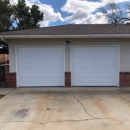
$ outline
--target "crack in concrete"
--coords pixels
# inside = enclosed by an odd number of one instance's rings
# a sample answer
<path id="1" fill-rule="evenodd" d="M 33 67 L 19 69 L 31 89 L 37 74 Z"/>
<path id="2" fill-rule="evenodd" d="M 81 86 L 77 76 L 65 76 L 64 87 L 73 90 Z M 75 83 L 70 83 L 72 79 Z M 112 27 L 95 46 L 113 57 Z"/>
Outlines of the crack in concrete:
<path id="1" fill-rule="evenodd" d="M 90 116 L 91 117 L 93 118 L 91 119 L 77 120 L 77 121 L 83 121 L 96 120 L 108 120 L 121 121 L 130 121 L 128 120 L 121 120 L 110 118 L 96 118 L 90 114 L 88 112 L 85 107 L 80 101 L 80 100 L 76 98 L 74 94 L 72 93 L 74 98 L 83 108 L 86 114 Z M 76 120 L 72 120 L 72 121 L 76 121 Z M 124 89 L 124 91 L 125 91 L 125 90 Z M 127 91 L 126 90 L 126 92 L 127 92 Z"/>
<path id="2" fill-rule="evenodd" d="M 103 119 L 108 120 L 121 121 L 127 121 L 125 120 L 121 120 L 109 118 L 96 118 L 92 119 L 89 120 L 105 120 Z"/>
<path id="3" fill-rule="evenodd" d="M 79 98 L 78 100 L 72 92 L 74 98 L 83 108 L 86 114 L 90 116 L 91 117 L 93 118 L 91 119 L 96 119 L 90 114 L 89 114 L 85 107 L 79 100 Z"/>

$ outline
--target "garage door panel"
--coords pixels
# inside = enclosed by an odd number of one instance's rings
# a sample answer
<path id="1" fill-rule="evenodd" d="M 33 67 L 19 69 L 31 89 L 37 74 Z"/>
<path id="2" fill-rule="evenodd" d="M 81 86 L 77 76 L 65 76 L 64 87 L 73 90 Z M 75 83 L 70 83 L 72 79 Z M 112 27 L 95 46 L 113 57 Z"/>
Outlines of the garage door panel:
<path id="1" fill-rule="evenodd" d="M 79 68 L 83 68 L 86 69 L 86 68 L 89 69 L 93 68 L 95 65 L 91 63 L 92 64 L 78 64 L 78 63 L 72 66 L 75 67 L 78 71 Z M 87 68 L 87 67 L 88 67 L 89 68 Z"/>
<path id="2" fill-rule="evenodd" d="M 101 81 L 103 80 L 99 81 L 100 80 L 93 82 L 96 84 L 93 86 L 112 86 L 112 85 L 112 84 L 116 84 L 115 83 L 114 79 L 113 81 L 109 80 L 105 80 Z M 113 85 L 114 86 L 115 86 L 117 85 Z"/>
<path id="3" fill-rule="evenodd" d="M 29 87 L 34 86 L 40 86 L 40 80 L 38 79 L 23 79 L 20 81 L 20 85 L 21 84 L 26 87 L 27 86 L 31 86 Z M 32 82 L 32 80 L 33 80 L 33 81 Z"/>
<path id="4" fill-rule="evenodd" d="M 80 83 L 83 79 L 83 81 L 87 81 L 91 80 L 91 81 L 95 78 L 93 77 L 92 79 L 92 74 L 88 75 L 82 75 L 78 76 L 80 75 L 73 76 L 73 78 L 80 79 Z M 75 80 L 74 79 L 74 81 L 75 81 Z M 78 80 L 77 79 L 77 81 L 78 81 Z"/>
<path id="5" fill-rule="evenodd" d="M 40 67 L 40 65 L 38 64 L 32 64 L 34 65 L 26 64 L 21 64 L 18 66 L 22 69 L 39 69 Z"/>
<path id="6" fill-rule="evenodd" d="M 48 82 L 51 80 L 49 79 L 47 80 L 42 80 L 45 81 L 41 83 L 45 85 L 44 86 L 63 86 L 63 85 L 62 81 L 60 85 L 59 81 L 55 80 L 51 81 L 53 82 Z M 58 85 L 57 84 L 58 81 Z M 41 86 L 41 85 L 40 84 L 40 86 Z"/>
<path id="7" fill-rule="evenodd" d="M 20 61 L 21 59 L 20 63 L 22 64 L 26 64 L 24 63 L 28 64 L 32 64 L 30 63 L 34 64 L 38 64 L 39 63 L 39 59 L 37 58 L 38 59 L 33 58 L 33 59 L 28 58 L 24 59 L 21 58 Z"/>
<path id="8" fill-rule="evenodd" d="M 105 46 L 107 47 L 99 46 L 74 46 L 71 48 L 72 58 L 71 56 L 72 62 L 72 86 L 94 86 L 104 86 L 102 85 L 109 86 L 117 86 L 118 84 L 118 47 L 116 46 Z"/>
<path id="9" fill-rule="evenodd" d="M 28 79 L 40 79 L 41 75 L 37 74 L 33 75 L 34 74 L 28 74 L 24 75 L 26 74 L 21 74 L 20 78 L 23 80 Z"/>
<path id="10" fill-rule="evenodd" d="M 31 48 L 21 47 L 17 48 L 18 57 L 17 57 L 18 73 L 18 85 L 21 86 L 45 86 L 56 86 L 54 85 L 60 86 L 64 86 L 64 46 L 54 47 L 48 46 L 50 47 L 43 47 L 39 48 L 37 47 Z"/>
<path id="11" fill-rule="evenodd" d="M 42 75 L 41 76 L 41 77 L 43 80 L 45 76 L 46 76 L 46 79 L 53 79 L 57 80 L 57 79 L 61 78 L 62 75 L 54 75 L 52 74 L 51 76 L 46 74 L 47 75 Z M 50 82 L 52 82 L 51 80 Z"/>
<path id="12" fill-rule="evenodd" d="M 84 65 L 85 64 L 86 65 L 92 64 L 91 60 L 92 58 L 89 61 L 88 59 L 84 60 L 85 58 L 84 59 L 81 58 L 81 59 L 77 59 L 77 57 L 75 57 L 75 60 L 73 61 L 73 63 L 76 67 L 77 65 Z M 75 60 L 77 60 L 75 61 Z M 75 64 L 76 63 L 76 64 Z"/>
<path id="13" fill-rule="evenodd" d="M 44 62 L 42 62 L 42 67 L 50 67 L 51 68 L 51 67 L 57 67 L 58 66 L 58 67 L 61 67 L 63 64 L 60 63 L 60 62 L 55 62 L 55 63 L 54 62 L 50 62 L 50 63 L 44 63 Z M 63 61 L 60 61 L 63 62 Z M 54 64 L 53 63 L 54 63 Z M 55 65 L 54 65 L 55 64 Z"/>
<path id="14" fill-rule="evenodd" d="M 41 73 L 45 75 L 48 74 L 53 75 L 51 74 L 58 75 L 56 74 L 60 75 L 63 75 L 63 71 L 62 73 L 61 70 L 58 68 L 53 68 L 49 69 L 49 71 L 45 68 L 43 69 L 42 70 L 43 73 Z"/>
<path id="15" fill-rule="evenodd" d="M 36 74 L 40 75 L 41 70 L 36 68 L 20 68 L 22 69 L 18 72 L 22 75 L 23 74 L 28 75 L 35 74 L 36 76 Z"/>
<path id="16" fill-rule="evenodd" d="M 100 81 L 102 80 L 103 81 L 109 79 L 107 80 L 111 79 L 112 82 L 111 76 L 112 77 L 116 76 L 114 74 L 112 75 L 113 74 L 108 75 L 110 74 L 98 75 L 97 74 L 93 77 L 96 79 Z"/>
<path id="17" fill-rule="evenodd" d="M 47 80 L 42 80 L 41 84 L 44 86 L 63 86 L 63 84 L 61 80 L 60 83 L 58 79 L 45 79 Z M 51 81 L 50 82 L 50 80 L 51 80 Z"/>
<path id="18" fill-rule="evenodd" d="M 35 57 L 36 58 L 37 56 L 38 58 L 41 53 L 41 49 L 39 48 L 31 48 L 27 47 L 29 48 L 24 47 L 26 48 L 22 47 L 24 48 L 20 47 L 16 49 L 18 50 L 16 51 L 20 52 L 18 53 L 18 57 L 31 58 Z"/>
<path id="19" fill-rule="evenodd" d="M 83 75 L 87 76 L 89 76 L 85 74 L 88 73 L 89 73 L 90 76 L 93 71 L 92 69 L 85 70 L 81 69 L 83 70 L 73 70 L 72 76 L 83 76 L 81 75 L 85 76 Z"/>
<path id="20" fill-rule="evenodd" d="M 95 51 L 94 48 L 89 47 L 85 48 L 87 47 L 81 47 L 75 48 L 77 47 L 74 48 L 73 46 L 72 51 L 73 51 L 72 56 L 92 56 L 93 54 L 89 52 L 94 52 Z M 87 52 L 89 53 L 84 53 L 84 54 L 81 52 Z M 79 53 L 77 53 L 78 50 Z"/>
<path id="21" fill-rule="evenodd" d="M 102 58 L 100 56 L 100 59 L 97 58 L 99 57 L 95 58 L 95 61 L 101 63 L 107 64 L 110 63 L 108 64 L 112 63 L 113 65 L 114 59 L 112 58 L 106 58 L 108 57 Z M 107 59 L 107 60 L 106 61 L 106 59 Z"/>
<path id="22" fill-rule="evenodd" d="M 100 69 L 95 69 L 96 72 L 99 72 L 104 73 L 102 72 L 107 73 L 114 73 L 116 72 L 112 72 L 116 70 L 113 68 L 109 68 L 109 66 L 107 70 L 107 68 L 103 69 L 102 70 L 103 65 Z"/>
<path id="23" fill-rule="evenodd" d="M 76 81 L 72 82 L 75 84 L 72 86 L 84 86 L 85 83 L 86 85 L 86 86 L 91 86 L 93 81 L 94 80 L 87 80 L 87 85 L 86 82 L 86 80 L 81 80 L 80 82 Z"/>
<path id="24" fill-rule="evenodd" d="M 47 64 L 51 64 L 55 62 L 58 63 L 62 62 L 61 61 L 61 59 L 59 58 L 47 58 L 43 60 L 42 59 L 42 63 Z"/>

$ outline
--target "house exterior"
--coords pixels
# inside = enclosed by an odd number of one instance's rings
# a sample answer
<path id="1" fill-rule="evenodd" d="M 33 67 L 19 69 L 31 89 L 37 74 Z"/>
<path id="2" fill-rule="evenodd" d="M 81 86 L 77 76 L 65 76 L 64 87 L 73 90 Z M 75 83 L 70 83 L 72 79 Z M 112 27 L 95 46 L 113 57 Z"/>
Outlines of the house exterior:
<path id="1" fill-rule="evenodd" d="M 10 59 L 9 66 L 9 71 L 6 72 L 6 77 L 7 87 L 26 87 L 49 86 L 61 86 L 65 87 L 82 86 L 104 86 L 130 87 L 130 25 L 100 25 L 88 25 L 90 24 L 73 25 L 69 25 L 64 25 L 60 26 L 48 27 L 37 29 L 21 30 L 5 32 L 0 33 L 0 38 L 3 38 L 9 45 L 9 55 Z"/>

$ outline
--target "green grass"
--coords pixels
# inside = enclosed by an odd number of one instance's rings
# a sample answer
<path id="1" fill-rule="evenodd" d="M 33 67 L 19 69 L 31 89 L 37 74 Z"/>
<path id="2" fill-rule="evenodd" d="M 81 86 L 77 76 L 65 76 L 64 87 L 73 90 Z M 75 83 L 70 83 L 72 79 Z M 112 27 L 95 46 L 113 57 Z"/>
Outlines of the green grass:
<path id="1" fill-rule="evenodd" d="M 0 95 L 0 100 L 3 96 L 4 98 L 4 95 Z"/>

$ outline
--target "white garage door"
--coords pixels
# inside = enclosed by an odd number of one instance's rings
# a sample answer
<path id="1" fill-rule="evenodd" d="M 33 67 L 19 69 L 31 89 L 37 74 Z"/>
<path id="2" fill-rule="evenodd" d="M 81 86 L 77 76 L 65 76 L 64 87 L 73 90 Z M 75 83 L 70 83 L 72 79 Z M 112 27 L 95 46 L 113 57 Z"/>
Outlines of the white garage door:
<path id="1" fill-rule="evenodd" d="M 118 86 L 119 79 L 118 72 L 118 47 L 116 46 L 111 46 L 113 47 L 107 46 L 80 46 L 82 47 L 76 46 L 72 46 L 71 50 L 72 68 L 72 86 Z"/>
<path id="2" fill-rule="evenodd" d="M 64 47 L 59 46 L 57 47 L 31 47 L 33 48 L 27 47 L 18 47 L 17 50 L 17 70 L 18 86 L 40 86 L 64 86 Z"/>

